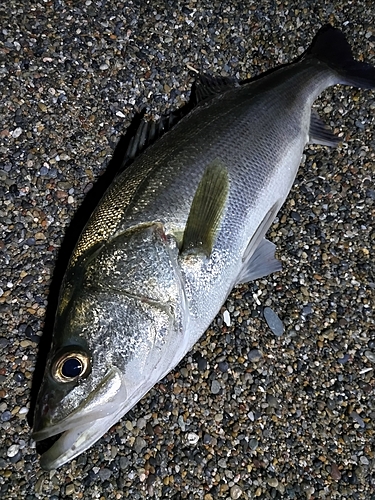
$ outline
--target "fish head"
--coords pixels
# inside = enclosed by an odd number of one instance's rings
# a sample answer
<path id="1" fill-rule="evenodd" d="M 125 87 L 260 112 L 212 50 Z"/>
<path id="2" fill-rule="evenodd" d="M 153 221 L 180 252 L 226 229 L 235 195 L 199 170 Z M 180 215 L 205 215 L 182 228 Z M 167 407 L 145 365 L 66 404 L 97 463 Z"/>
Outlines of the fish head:
<path id="1" fill-rule="evenodd" d="M 68 272 L 63 283 L 53 334 L 53 340 L 35 410 L 33 439 L 40 441 L 61 434 L 57 441 L 41 456 L 41 466 L 46 469 L 55 469 L 80 454 L 94 443 L 147 393 L 149 389 L 169 371 L 176 352 L 183 339 L 185 317 L 184 296 L 179 276 L 173 261 L 175 253 L 164 236 L 154 228 L 145 228 L 137 234 L 127 234 L 99 251 L 80 271 Z M 153 262 L 148 268 L 139 264 L 147 256 L 147 262 Z"/>

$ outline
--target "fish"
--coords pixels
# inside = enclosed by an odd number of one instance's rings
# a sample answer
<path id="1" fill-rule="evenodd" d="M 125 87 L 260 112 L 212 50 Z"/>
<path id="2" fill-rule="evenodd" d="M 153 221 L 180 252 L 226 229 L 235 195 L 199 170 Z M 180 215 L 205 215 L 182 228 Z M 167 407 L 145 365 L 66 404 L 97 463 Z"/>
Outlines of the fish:
<path id="1" fill-rule="evenodd" d="M 207 329 L 234 287 L 279 271 L 281 266 L 275 255 L 275 246 L 265 235 L 292 188 L 306 144 L 313 143 L 336 147 L 340 140 L 311 107 L 316 99 L 327 87 L 339 84 L 368 89 L 375 89 L 375 67 L 354 59 L 349 43 L 340 29 L 325 24 L 317 33 L 307 51 L 296 60 L 247 82 L 200 76 L 196 84 L 196 103 L 192 110 L 141 152 L 113 181 L 89 219 L 73 251 L 61 286 L 50 350 L 36 404 L 32 437 L 36 442 L 58 436 L 57 440 L 40 458 L 40 466 L 47 470 L 56 469 L 84 452 L 115 424 L 159 381 L 173 369 Z M 132 148 L 137 152 L 158 127 L 144 125 L 142 131 L 136 134 Z"/>

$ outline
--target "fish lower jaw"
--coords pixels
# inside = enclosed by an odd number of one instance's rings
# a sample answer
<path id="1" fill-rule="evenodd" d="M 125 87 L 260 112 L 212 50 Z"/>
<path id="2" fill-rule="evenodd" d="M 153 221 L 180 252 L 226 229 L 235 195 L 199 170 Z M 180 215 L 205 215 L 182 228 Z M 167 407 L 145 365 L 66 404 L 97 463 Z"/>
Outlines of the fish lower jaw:
<path id="1" fill-rule="evenodd" d="M 58 468 L 79 455 L 91 446 L 121 418 L 121 413 L 115 413 L 107 417 L 99 419 L 93 422 L 85 423 L 81 425 L 65 431 L 52 446 L 52 447 L 43 454 L 40 460 L 41 467 L 46 470 L 52 470 Z"/>

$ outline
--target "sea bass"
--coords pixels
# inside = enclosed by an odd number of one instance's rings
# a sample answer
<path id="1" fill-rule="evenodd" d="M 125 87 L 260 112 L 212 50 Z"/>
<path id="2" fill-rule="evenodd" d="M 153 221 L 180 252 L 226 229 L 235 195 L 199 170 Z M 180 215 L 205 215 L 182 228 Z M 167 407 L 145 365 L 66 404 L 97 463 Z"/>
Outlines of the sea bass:
<path id="1" fill-rule="evenodd" d="M 313 102 L 325 88 L 337 84 L 375 89 L 375 67 L 354 60 L 349 45 L 341 31 L 327 24 L 319 31 L 306 53 L 296 61 L 247 83 L 225 83 L 203 78 L 199 82 L 199 101 L 193 110 L 135 159 L 133 163 L 113 181 L 86 225 L 73 253 L 62 284 L 53 333 L 53 340 L 36 406 L 33 438 L 38 441 L 61 434 L 58 440 L 40 458 L 44 469 L 55 469 L 78 455 L 91 446 L 177 364 L 206 330 L 235 285 L 256 279 L 281 269 L 274 255 L 276 247 L 264 237 L 291 189 L 306 143 L 335 145 L 340 141 L 312 109 Z"/>

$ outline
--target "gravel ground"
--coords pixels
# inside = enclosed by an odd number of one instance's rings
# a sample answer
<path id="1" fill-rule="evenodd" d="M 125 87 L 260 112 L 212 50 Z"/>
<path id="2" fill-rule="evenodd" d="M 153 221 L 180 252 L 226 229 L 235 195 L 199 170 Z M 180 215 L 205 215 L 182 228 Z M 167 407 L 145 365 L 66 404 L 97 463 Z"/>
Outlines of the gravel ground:
<path id="1" fill-rule="evenodd" d="M 205 499 L 375 499 L 374 378 L 375 359 L 374 270 L 372 255 L 375 246 L 374 133 L 375 92 L 340 87 L 326 91 L 316 106 L 344 141 L 338 148 L 308 147 L 294 187 L 270 232 L 284 266 L 283 272 L 235 289 L 206 334 L 182 362 L 90 450 L 57 471 L 42 472 L 28 423 L 33 374 L 43 369 L 37 363 L 38 345 L 43 347 L 51 329 L 58 279 L 84 216 L 77 208 L 98 193 L 90 188 L 109 166 L 117 143 L 130 124 L 134 112 L 146 103 L 153 116 L 186 103 L 194 76 L 188 65 L 204 72 L 248 78 L 294 58 L 307 47 L 319 26 L 329 21 L 345 31 L 357 56 L 375 64 L 375 8 L 372 0 L 357 2 L 346 1 L 311 7 L 313 2 L 229 2 L 191 0 L 176 7 L 176 2 L 62 1 L 34 2 L 8 1 L 1 4 L 0 216 L 0 317 L 0 495 L 2 499 L 100 499 L 142 498 Z M 272 332 L 263 316 L 274 323 L 273 310 L 281 320 L 285 331 Z"/>

